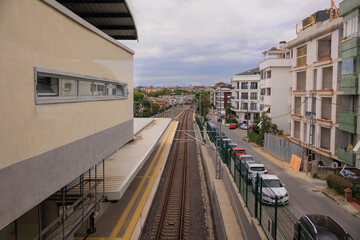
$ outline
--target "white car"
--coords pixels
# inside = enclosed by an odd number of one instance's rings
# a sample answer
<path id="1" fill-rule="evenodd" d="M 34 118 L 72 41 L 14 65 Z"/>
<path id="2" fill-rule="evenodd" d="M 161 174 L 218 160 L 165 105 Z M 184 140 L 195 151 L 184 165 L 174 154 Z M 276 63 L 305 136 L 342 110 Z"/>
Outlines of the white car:
<path id="1" fill-rule="evenodd" d="M 275 205 L 275 193 L 278 197 L 278 204 L 282 204 L 279 202 L 281 201 L 285 204 L 287 204 L 289 200 L 289 195 L 287 191 L 284 186 L 285 186 L 278 177 L 274 175 L 270 175 L 266 174 L 267 175 L 262 175 L 261 177 L 263 181 L 262 186 L 262 202 L 268 204 Z M 253 181 L 253 189 L 255 189 L 255 182 L 257 181 Z M 259 194 L 260 192 L 260 182 L 259 184 Z"/>
<path id="2" fill-rule="evenodd" d="M 249 162 L 249 163 L 252 162 L 254 163 L 255 161 L 252 155 L 247 154 L 245 155 L 239 155 L 239 156 L 241 163 L 245 164 Z"/>
<path id="3" fill-rule="evenodd" d="M 257 174 L 261 175 L 266 174 L 268 174 L 268 172 L 263 164 L 253 162 L 249 162 L 247 163 L 248 171 L 248 178 L 249 182 L 253 182 L 251 181 L 256 178 Z"/>

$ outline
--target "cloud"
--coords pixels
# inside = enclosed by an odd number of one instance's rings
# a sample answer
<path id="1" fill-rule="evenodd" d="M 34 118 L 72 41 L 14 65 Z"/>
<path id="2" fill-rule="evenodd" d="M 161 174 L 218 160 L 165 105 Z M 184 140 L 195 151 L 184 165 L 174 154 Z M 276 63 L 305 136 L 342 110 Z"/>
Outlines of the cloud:
<path id="1" fill-rule="evenodd" d="M 197 62 L 202 62 L 207 58 L 204 56 L 190 56 L 192 57 L 187 57 L 182 60 L 184 62 L 190 63 Z"/>
<path id="2" fill-rule="evenodd" d="M 317 11 L 330 7 L 330 1 L 326 0 L 270 0 L 256 0 L 250 1 L 228 0 L 221 1 L 213 0 L 132 0 L 133 12 L 136 19 L 139 41 L 121 41 L 136 51 L 135 60 L 135 85 L 144 79 L 152 79 L 158 83 L 165 75 L 172 79 L 177 79 L 181 83 L 191 82 L 192 77 L 208 76 L 201 78 L 201 83 L 207 85 L 217 80 L 228 79 L 231 75 L 257 66 L 262 59 L 262 52 L 274 46 L 278 46 L 280 40 L 290 41 L 296 37 L 295 27 L 297 22 Z M 337 7 L 341 0 L 335 0 Z M 164 86 L 170 82 L 164 81 Z"/>

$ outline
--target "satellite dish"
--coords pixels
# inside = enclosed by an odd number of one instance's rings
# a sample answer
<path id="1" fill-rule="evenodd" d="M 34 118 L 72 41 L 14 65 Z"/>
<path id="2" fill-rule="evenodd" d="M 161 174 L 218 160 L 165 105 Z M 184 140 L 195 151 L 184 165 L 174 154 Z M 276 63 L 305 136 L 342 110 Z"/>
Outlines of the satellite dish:
<path id="1" fill-rule="evenodd" d="M 335 169 L 338 167 L 338 163 L 336 162 L 332 162 L 331 165 L 332 168 Z"/>

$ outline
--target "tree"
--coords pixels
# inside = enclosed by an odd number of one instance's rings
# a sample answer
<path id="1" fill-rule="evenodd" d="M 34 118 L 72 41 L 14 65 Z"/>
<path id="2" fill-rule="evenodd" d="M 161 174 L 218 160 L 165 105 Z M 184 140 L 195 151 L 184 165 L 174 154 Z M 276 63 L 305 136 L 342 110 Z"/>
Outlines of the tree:
<path id="1" fill-rule="evenodd" d="M 144 97 L 144 94 L 141 93 L 137 91 L 135 91 L 134 94 L 134 102 L 139 102 L 139 103 L 143 101 Z"/>

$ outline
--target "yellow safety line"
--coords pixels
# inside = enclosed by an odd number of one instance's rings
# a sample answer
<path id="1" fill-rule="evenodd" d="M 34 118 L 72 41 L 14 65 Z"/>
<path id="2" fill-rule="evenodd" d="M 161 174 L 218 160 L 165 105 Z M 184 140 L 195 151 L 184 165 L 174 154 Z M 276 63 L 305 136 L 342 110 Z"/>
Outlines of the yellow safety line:
<path id="1" fill-rule="evenodd" d="M 124 212 L 113 230 L 109 238 L 109 239 L 114 240 L 116 237 L 121 228 L 125 221 L 132 207 L 144 184 L 156 160 L 164 145 L 165 140 L 167 145 L 168 143 L 170 138 L 168 138 L 173 129 L 175 125 L 175 122 L 173 122 L 171 127 L 168 131 L 157 152 L 145 174 L 146 177 L 143 178 L 135 192 L 127 206 Z"/>
<path id="2" fill-rule="evenodd" d="M 149 182 L 143 195 L 143 196 L 140 201 L 131 220 L 123 237 L 125 239 L 130 239 L 131 235 L 136 224 L 147 199 L 149 193 L 152 187 L 153 182 L 155 181 L 156 175 L 160 167 L 161 163 L 166 151 L 165 151 L 164 151 L 163 151 L 160 157 L 159 161 L 158 161 L 153 174 L 151 177 Z M 171 137 L 169 137 L 168 142 L 167 140 L 166 146 L 167 146 Z M 165 150 L 166 150 L 166 147 L 165 146 Z"/>

